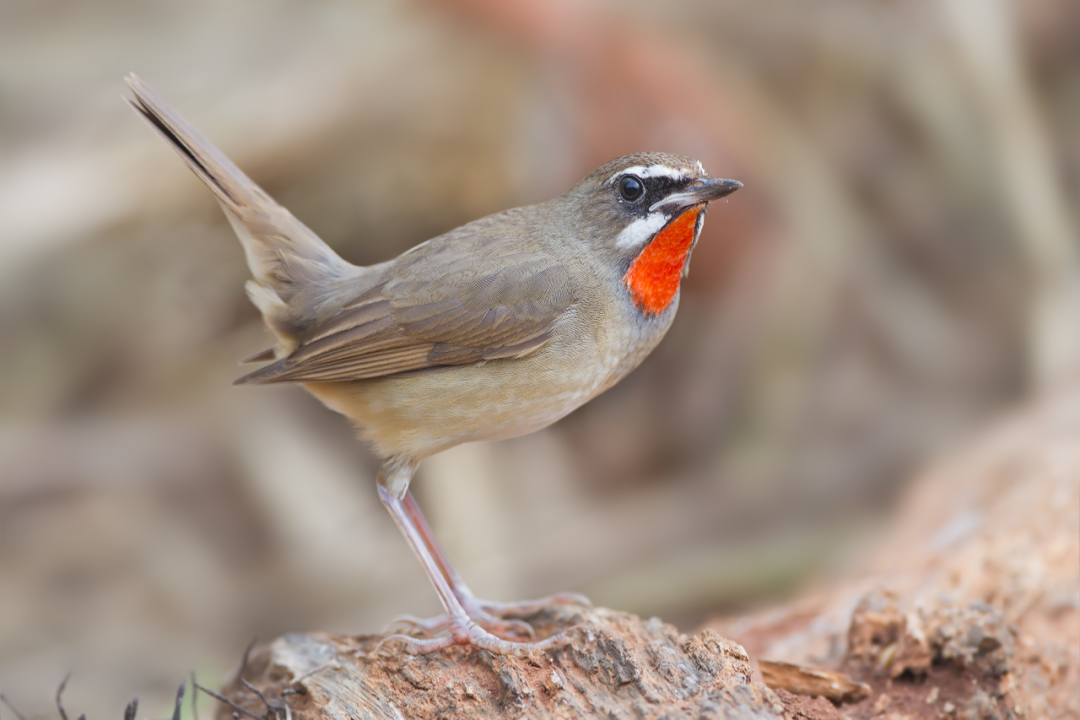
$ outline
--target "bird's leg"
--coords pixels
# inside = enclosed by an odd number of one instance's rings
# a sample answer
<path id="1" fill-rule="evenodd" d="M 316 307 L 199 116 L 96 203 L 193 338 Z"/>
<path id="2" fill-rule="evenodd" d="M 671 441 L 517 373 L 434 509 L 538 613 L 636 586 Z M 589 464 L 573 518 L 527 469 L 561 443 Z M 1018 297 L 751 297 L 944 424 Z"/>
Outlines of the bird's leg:
<path id="1" fill-rule="evenodd" d="M 498 655 L 523 654 L 533 651 L 567 644 L 570 640 L 565 632 L 538 642 L 512 642 L 499 638 L 482 628 L 468 616 L 430 552 L 403 503 L 408 481 L 416 466 L 388 462 L 380 473 L 378 489 L 380 497 L 427 573 L 446 611 L 448 619 L 446 636 L 427 639 L 419 639 L 404 635 L 390 635 L 380 643 L 399 642 L 404 643 L 406 651 L 414 654 L 430 652 L 457 644 L 472 645 Z M 404 482 L 401 476 L 407 472 Z"/>
<path id="2" fill-rule="evenodd" d="M 402 506 L 452 591 L 468 616 L 486 630 L 502 635 L 514 635 L 524 638 L 532 638 L 535 634 L 531 625 L 519 620 L 505 620 L 486 611 L 481 601 L 477 600 L 453 567 L 423 515 L 410 491 L 402 499 Z M 392 623 L 405 624 L 428 633 L 436 632 L 445 628 L 450 619 L 447 615 L 428 619 L 421 619 L 410 616 L 398 616 Z"/>
<path id="3" fill-rule="evenodd" d="M 438 565 L 451 588 L 468 615 L 490 630 L 499 631 L 497 626 L 501 622 L 510 631 L 530 637 L 534 635 L 531 625 L 519 620 L 505 620 L 509 616 L 525 617 L 536 613 L 552 605 L 575 605 L 591 606 L 591 602 L 583 595 L 576 593 L 560 593 L 536 600 L 511 603 L 503 603 L 481 600 L 474 595 L 454 569 L 423 515 L 410 491 L 406 493 L 402 503 L 435 561 Z"/>
<path id="4" fill-rule="evenodd" d="M 474 602 L 467 606 L 462 602 L 450 580 L 447 572 L 456 574 L 446 561 L 445 554 L 432 552 L 427 540 L 435 540 L 425 522 L 422 527 L 417 524 L 408 509 L 407 497 L 400 501 L 400 511 L 404 512 L 413 532 L 423 545 L 423 549 L 437 569 L 439 577 L 461 609 L 461 613 L 473 622 L 489 632 L 526 638 L 531 638 L 534 634 L 530 625 L 520 621 L 504 621 L 485 612 Z M 453 610 L 447 606 L 447 613 L 433 618 L 423 619 L 405 615 L 394 618 L 389 625 L 404 625 L 427 634 L 433 634 L 451 627 L 455 618 Z M 387 505 L 396 520 L 396 510 Z M 429 565 L 422 559 L 426 570 Z"/>

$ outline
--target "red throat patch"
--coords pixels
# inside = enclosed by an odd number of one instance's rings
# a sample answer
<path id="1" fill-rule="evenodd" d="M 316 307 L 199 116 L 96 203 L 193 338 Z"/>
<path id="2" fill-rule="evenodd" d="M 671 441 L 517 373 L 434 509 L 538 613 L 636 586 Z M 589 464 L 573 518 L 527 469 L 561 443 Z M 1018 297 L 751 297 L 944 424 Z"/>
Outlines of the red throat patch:
<path id="1" fill-rule="evenodd" d="M 693 245 L 696 221 L 701 209 L 691 208 L 666 225 L 641 252 L 631 265 L 623 280 L 632 295 L 635 305 L 646 315 L 660 315 L 670 306 L 677 293 L 686 258 Z"/>

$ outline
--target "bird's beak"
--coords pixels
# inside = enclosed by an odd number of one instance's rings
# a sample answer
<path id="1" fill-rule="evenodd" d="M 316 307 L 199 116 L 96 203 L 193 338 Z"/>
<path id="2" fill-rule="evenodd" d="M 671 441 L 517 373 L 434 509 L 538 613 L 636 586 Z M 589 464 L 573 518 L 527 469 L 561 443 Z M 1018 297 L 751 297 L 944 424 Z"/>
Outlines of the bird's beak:
<path id="1" fill-rule="evenodd" d="M 694 182 L 688 190 L 670 195 L 659 201 L 649 208 L 651 212 L 663 207 L 670 207 L 676 211 L 695 205 L 705 204 L 724 197 L 730 194 L 743 186 L 741 182 L 729 179 L 707 178 L 701 178 Z"/>

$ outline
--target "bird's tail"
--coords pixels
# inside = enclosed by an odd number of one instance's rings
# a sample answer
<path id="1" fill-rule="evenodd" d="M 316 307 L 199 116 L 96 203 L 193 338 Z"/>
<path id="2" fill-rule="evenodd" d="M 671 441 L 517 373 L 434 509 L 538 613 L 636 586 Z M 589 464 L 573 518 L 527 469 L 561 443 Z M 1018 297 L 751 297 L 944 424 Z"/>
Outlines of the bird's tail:
<path id="1" fill-rule="evenodd" d="M 271 329 L 288 345 L 292 345 L 299 330 L 306 322 L 318 289 L 358 269 L 342 259 L 314 233 L 275 201 L 137 76 L 133 74 L 125 79 L 137 99 L 128 101 L 176 151 L 201 180 L 213 191 L 242 243 L 254 280 L 246 285 L 249 296 L 262 313 Z"/>

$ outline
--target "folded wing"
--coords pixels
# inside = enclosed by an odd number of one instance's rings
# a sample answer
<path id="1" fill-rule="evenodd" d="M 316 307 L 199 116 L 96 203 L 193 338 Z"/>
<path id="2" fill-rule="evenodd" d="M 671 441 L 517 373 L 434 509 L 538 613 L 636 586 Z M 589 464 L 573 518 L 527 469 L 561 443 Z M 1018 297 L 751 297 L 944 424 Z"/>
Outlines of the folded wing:
<path id="1" fill-rule="evenodd" d="M 343 303 L 339 311 L 308 331 L 292 354 L 241 379 L 236 383 L 335 382 L 366 379 L 419 370 L 525 356 L 540 349 L 549 339 L 557 322 L 574 304 L 569 274 L 561 264 L 525 243 L 457 234 L 435 239 L 389 263 L 383 281 Z"/>

